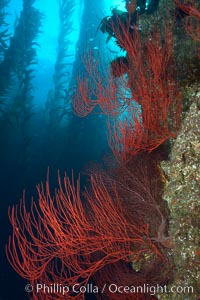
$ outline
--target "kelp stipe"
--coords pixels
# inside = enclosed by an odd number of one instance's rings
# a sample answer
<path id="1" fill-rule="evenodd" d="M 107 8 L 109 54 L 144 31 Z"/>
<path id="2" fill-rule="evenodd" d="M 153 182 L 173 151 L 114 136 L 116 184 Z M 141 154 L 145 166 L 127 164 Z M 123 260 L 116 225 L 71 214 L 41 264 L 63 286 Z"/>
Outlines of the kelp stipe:
<path id="1" fill-rule="evenodd" d="M 59 2 L 59 21 L 60 19 L 59 33 L 57 43 L 57 56 L 55 65 L 55 69 L 53 77 L 54 85 L 54 90 L 49 92 L 50 94 L 47 100 L 46 112 L 49 116 L 49 124 L 54 124 L 55 127 L 59 126 L 60 123 L 67 112 L 69 113 L 69 98 L 67 97 L 67 93 L 69 86 L 69 77 L 68 70 L 69 62 L 67 62 L 69 55 L 69 47 L 71 43 L 68 36 L 72 31 L 72 18 L 74 11 L 74 2 L 71 0 L 63 0 Z"/>
<path id="2" fill-rule="evenodd" d="M 5 52 L 4 58 L 0 66 L 4 70 L 6 70 L 1 78 L 4 82 L 4 86 L 1 90 L 1 97 L 5 98 L 7 103 L 3 118 L 5 119 L 5 125 L 10 124 L 10 127 L 13 127 L 13 140 L 18 136 L 17 141 L 15 141 L 16 145 L 20 147 L 20 162 L 23 166 L 24 170 L 28 166 L 30 157 L 29 149 L 31 141 L 30 127 L 30 123 L 33 112 L 33 88 L 32 80 L 34 76 L 35 67 L 33 66 L 37 63 L 36 56 L 36 47 L 39 46 L 36 41 L 41 24 L 42 15 L 33 5 L 35 1 L 23 0 L 23 7 L 13 35 L 10 39 L 10 43 Z M 8 65 L 8 68 L 4 67 Z"/>
<path id="3" fill-rule="evenodd" d="M 17 84 L 16 94 L 13 100 L 13 105 L 11 110 L 15 115 L 17 120 L 22 141 L 22 148 L 23 150 L 21 158 L 25 166 L 27 166 L 30 158 L 29 149 L 31 141 L 30 128 L 30 121 L 33 114 L 33 88 L 32 80 L 34 76 L 35 67 L 33 66 L 37 63 L 36 56 L 36 47 L 39 46 L 36 41 L 39 31 L 41 24 L 42 16 L 38 10 L 33 6 L 35 1 L 28 0 L 24 0 L 23 4 L 23 8 L 16 28 L 13 40 L 12 48 L 14 52 L 13 54 L 16 54 L 13 67 L 16 78 Z"/>
<path id="4" fill-rule="evenodd" d="M 54 73 L 53 78 L 54 85 L 54 89 L 49 91 L 46 101 L 45 105 L 45 109 L 44 113 L 46 118 L 46 146 L 49 157 L 54 157 L 54 161 L 57 162 L 57 155 L 59 152 L 58 147 L 60 147 L 61 141 L 62 128 L 66 125 L 66 120 L 68 120 L 71 109 L 70 101 L 69 90 L 70 75 L 68 70 L 69 66 L 68 60 L 70 55 L 69 53 L 69 49 L 71 42 L 69 38 L 70 33 L 72 33 L 72 19 L 74 11 L 74 1 L 70 0 L 63 0 L 59 2 L 59 19 L 60 23 L 57 44 L 57 54 Z"/>
<path id="5" fill-rule="evenodd" d="M 10 1 L 8 0 L 2 0 L 0 3 L 0 29 L 1 27 L 0 34 L 0 72 L 1 76 L 0 77 L 0 123 L 7 105 L 5 97 L 1 97 L 6 88 L 9 78 L 8 70 L 7 70 L 9 66 L 8 65 L 3 63 L 8 47 L 9 40 L 10 34 L 7 27 L 8 25 L 5 21 L 5 19 L 7 15 L 7 8 Z"/>

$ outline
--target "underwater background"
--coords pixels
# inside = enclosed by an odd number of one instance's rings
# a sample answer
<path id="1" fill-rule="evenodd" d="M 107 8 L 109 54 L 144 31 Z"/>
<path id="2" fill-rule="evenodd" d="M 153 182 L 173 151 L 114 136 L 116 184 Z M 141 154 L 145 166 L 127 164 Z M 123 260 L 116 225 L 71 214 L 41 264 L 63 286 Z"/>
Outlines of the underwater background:
<path id="1" fill-rule="evenodd" d="M 105 118 L 94 115 L 84 119 L 76 116 L 73 112 L 67 91 L 76 76 L 77 69 L 80 65 L 81 50 L 88 44 L 95 48 L 99 47 L 100 34 L 96 32 L 99 23 L 106 10 L 112 3 L 98 2 L 99 7 L 91 1 L 62 1 L 67 6 L 60 17 L 59 1 L 17 1 L 1 1 L 1 17 L 6 17 L 1 24 L 1 31 L 7 30 L 5 50 L 1 52 L 0 83 L 0 104 L 1 108 L 0 135 L 1 142 L 0 159 L 0 192 L 2 203 L 0 220 L 2 229 L 1 244 L 1 273 L 0 277 L 1 287 L 0 299 L 28 299 L 23 287 L 24 283 L 20 279 L 12 270 L 8 264 L 5 255 L 5 244 L 11 229 L 9 224 L 7 211 L 9 205 L 17 204 L 25 188 L 27 199 L 36 193 L 35 185 L 46 179 L 48 166 L 50 170 L 52 184 L 57 182 L 57 171 L 71 173 L 72 168 L 77 175 L 90 160 L 99 160 L 108 147 L 104 132 Z M 60 91 L 56 90 L 61 82 L 63 86 Z M 68 23 L 66 27 L 62 22 Z M 63 45 L 59 44 L 59 38 Z M 26 74 L 27 70 L 33 70 Z"/>
<path id="2" fill-rule="evenodd" d="M 101 55 L 101 64 L 102 86 L 108 84 L 103 70 L 109 68 L 112 60 L 123 74 L 121 67 L 130 68 L 127 63 L 126 50 L 112 32 L 102 27 L 113 13 L 127 13 L 127 4 L 136 3 L 138 19 L 142 22 L 137 24 L 137 29 L 144 34 L 150 30 L 149 24 L 158 23 L 167 18 L 167 8 L 172 19 L 175 18 L 174 41 L 174 56 L 177 60 L 176 66 L 178 91 L 172 91 L 179 99 L 179 92 L 183 95 L 181 99 L 182 103 L 178 109 L 173 107 L 173 115 L 170 120 L 170 130 L 163 139 L 159 136 L 157 144 L 142 150 L 153 153 L 150 159 L 157 160 L 157 149 L 160 162 L 164 171 L 157 172 L 142 155 L 138 161 L 143 161 L 154 177 L 165 176 L 164 182 L 166 186 L 164 199 L 170 202 L 166 206 L 160 202 L 156 214 L 158 221 L 162 213 L 177 231 L 170 234 L 181 236 L 173 220 L 181 219 L 176 223 L 187 223 L 195 227 L 188 237 L 181 237 L 181 242 L 186 239 L 184 257 L 190 252 L 185 268 L 181 260 L 174 264 L 179 271 L 174 277 L 181 285 L 182 269 L 188 268 L 194 286 L 198 288 L 200 278 L 198 265 L 199 255 L 198 205 L 199 189 L 199 138 L 198 125 L 200 85 L 199 41 L 191 38 L 186 32 L 184 23 L 189 13 L 176 7 L 174 1 L 145 1 L 101 0 L 97 1 L 87 0 L 0 0 L 0 175 L 0 197 L 1 201 L 0 218 L 1 229 L 0 278 L 1 289 L 0 300 L 18 299 L 25 300 L 28 296 L 24 289 L 27 281 L 21 278 L 12 268 L 6 259 L 5 248 L 12 230 L 8 216 L 8 207 L 17 205 L 25 190 L 27 208 L 30 208 L 31 197 L 37 200 L 36 184 L 45 182 L 48 175 L 52 193 L 57 185 L 58 169 L 62 178 L 65 171 L 70 178 L 73 171 L 75 179 L 80 174 L 86 174 L 100 165 L 105 166 L 105 157 L 115 156 L 119 163 L 119 152 L 124 148 L 115 149 L 109 137 L 110 131 L 108 124 L 109 118 L 111 128 L 116 121 L 96 107 L 93 114 L 85 114 L 78 101 L 74 101 L 80 75 L 88 77 L 88 70 L 86 64 L 91 59 L 89 66 L 96 65 Z M 183 145 L 179 154 L 181 158 L 176 161 L 178 155 L 174 147 L 175 131 L 179 131 L 193 104 L 196 103 L 196 112 L 193 105 L 193 120 L 190 116 L 191 126 L 186 132 L 195 130 L 192 147 Z M 190 180 L 194 180 L 193 194 L 189 189 L 186 194 L 191 196 L 190 200 L 185 200 L 183 194 L 178 195 L 178 191 L 186 188 Z M 169 254 L 161 241 L 162 253 L 168 257 L 178 257 L 182 251 L 179 243 L 173 254 Z M 194 299 L 190 295 L 183 298 L 145 297 L 139 299 L 174 299 L 195 300 L 200 291 L 195 291 Z M 127 163 L 126 153 L 122 165 L 126 166 L 127 170 L 140 169 L 140 165 Z M 117 116 L 118 120 L 125 120 L 133 110 L 129 107 Z M 113 179 L 125 177 L 123 167 L 112 173 Z M 187 169 L 177 184 L 174 179 L 180 175 L 179 169 Z M 128 100 L 135 87 L 130 84 L 126 95 Z M 88 178 L 81 178 L 81 187 L 88 184 Z M 135 122 L 142 109 L 134 102 L 137 111 Z M 91 99 L 97 97 L 95 87 L 90 94 Z M 190 201 L 191 210 L 188 218 L 186 207 Z M 171 124 L 181 118 L 176 130 Z M 200 1 L 193 1 L 192 4 L 199 9 Z M 183 202 L 173 207 L 179 196 Z M 88 294 L 85 299 L 96 299 L 94 295 Z M 194 172 L 187 177 L 189 165 Z M 169 223 L 164 234 L 170 235 Z M 200 25 L 195 25 L 197 30 L 200 36 Z M 153 234 L 157 223 L 151 225 Z M 165 276 L 172 277 L 171 273 L 167 270 Z M 177 161 L 177 170 L 171 170 Z M 118 63 L 119 56 L 125 64 Z M 122 299 L 137 299 L 131 296 Z M 149 214 L 153 212 L 149 203 Z M 180 144 L 187 139 L 182 137 Z M 145 264 L 150 263 L 146 257 Z M 164 38 L 164 34 L 161 38 L 162 45 Z M 133 28 L 136 23 L 135 18 L 133 22 Z M 176 64 L 170 62 L 172 68 Z M 137 266 L 142 273 L 142 267 Z M 188 181 L 183 183 L 186 176 Z M 167 267 L 171 268 L 171 261 Z M 182 161 L 184 166 L 179 166 Z M 131 77 L 128 68 L 128 76 Z"/>

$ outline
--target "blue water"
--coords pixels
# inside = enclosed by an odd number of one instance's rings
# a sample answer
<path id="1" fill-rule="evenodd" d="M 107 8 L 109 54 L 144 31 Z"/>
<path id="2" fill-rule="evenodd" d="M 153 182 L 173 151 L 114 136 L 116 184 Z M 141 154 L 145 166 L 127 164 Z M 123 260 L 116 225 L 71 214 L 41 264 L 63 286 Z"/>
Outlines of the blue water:
<path id="1" fill-rule="evenodd" d="M 54 125 L 47 114 L 49 93 L 53 93 L 55 65 L 59 48 L 58 37 L 60 26 L 58 0 L 37 0 L 34 5 L 43 14 L 42 25 L 36 41 L 39 45 L 35 47 L 37 55 L 34 67 L 31 93 L 33 97 L 31 107 L 33 114 L 25 127 L 23 127 L 22 120 L 24 116 L 17 115 L 18 107 L 11 105 L 16 94 L 17 86 L 13 81 L 9 85 L 5 116 L 0 123 L 0 137 L 1 141 L 0 156 L 0 187 L 1 209 L 0 213 L 1 233 L 1 250 L 0 254 L 1 260 L 0 278 L 1 292 L 0 298 L 7 300 L 19 299 L 24 300 L 29 298 L 24 289 L 26 282 L 11 268 L 6 259 L 4 248 L 11 230 L 7 214 L 8 206 L 17 204 L 22 194 L 23 189 L 26 189 L 26 199 L 29 204 L 32 195 L 36 197 L 35 187 L 37 183 L 45 180 L 48 166 L 50 171 L 52 187 L 57 185 L 57 170 L 71 174 L 72 168 L 77 176 L 91 161 L 101 161 L 104 154 L 109 152 L 106 135 L 106 120 L 105 116 L 92 115 L 83 119 L 75 116 L 70 105 L 67 106 L 68 111 L 62 123 L 55 130 Z M 90 7 L 84 7 L 84 0 L 74 0 L 73 12 L 70 16 L 71 23 L 67 37 L 70 42 L 67 47 L 66 72 L 68 80 L 65 87 L 69 88 L 70 83 L 77 72 L 76 68 L 78 53 L 82 51 L 80 40 L 80 31 L 84 40 L 94 49 L 98 51 L 101 42 L 101 50 L 108 54 L 110 50 L 119 51 L 119 49 L 112 40 L 107 46 L 105 42 L 106 37 L 96 31 L 101 20 L 105 16 L 110 14 L 110 8 L 116 6 L 120 9 L 124 9 L 124 1 L 103 1 L 98 5 L 102 6 L 96 10 Z M 22 2 L 18 0 L 12 0 L 6 10 L 7 14 L 6 19 L 8 31 L 12 39 L 19 20 L 22 7 Z M 87 12 L 86 19 L 82 19 L 84 8 Z M 8 38 L 7 47 L 11 44 Z"/>

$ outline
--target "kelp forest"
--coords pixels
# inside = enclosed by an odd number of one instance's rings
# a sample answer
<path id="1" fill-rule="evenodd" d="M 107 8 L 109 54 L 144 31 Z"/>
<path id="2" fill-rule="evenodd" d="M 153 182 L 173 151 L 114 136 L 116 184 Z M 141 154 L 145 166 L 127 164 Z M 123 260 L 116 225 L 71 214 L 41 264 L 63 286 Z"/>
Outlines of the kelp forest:
<path id="1" fill-rule="evenodd" d="M 62 0 L 56 1 L 57 9 L 50 12 L 56 14 L 50 23 L 40 5 L 43 1 L 31 0 L 22 0 L 21 7 L 14 20 L 10 19 L 14 5 L 11 0 L 0 0 L 0 148 L 1 244 L 0 299 L 60 300 L 65 299 L 152 300 L 197 300 L 200 296 L 200 93 L 200 0 L 130 0 L 118 1 Z M 45 40 L 44 22 L 52 32 L 57 19 L 59 24 L 55 42 Z M 47 65 L 38 58 L 46 45 L 46 59 L 53 45 L 56 50 Z"/>

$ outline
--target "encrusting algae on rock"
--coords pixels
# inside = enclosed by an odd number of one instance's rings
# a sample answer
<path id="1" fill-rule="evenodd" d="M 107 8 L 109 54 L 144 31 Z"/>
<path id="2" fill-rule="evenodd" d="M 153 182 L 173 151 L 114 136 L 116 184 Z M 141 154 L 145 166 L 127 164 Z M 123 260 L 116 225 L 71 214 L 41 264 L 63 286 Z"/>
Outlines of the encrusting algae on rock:
<path id="1" fill-rule="evenodd" d="M 175 268 L 174 271 L 174 280 L 171 286 L 179 286 L 185 289 L 185 293 L 171 293 L 168 295 L 162 295 L 162 299 L 170 299 L 183 300 L 183 296 L 185 300 L 197 300 L 200 294 L 200 234 L 200 128 L 199 124 L 200 116 L 200 91 L 195 93 L 190 86 L 188 94 L 190 98 L 191 105 L 183 121 L 181 129 L 170 155 L 170 160 L 167 162 L 162 162 L 161 166 L 165 173 L 168 179 L 165 188 L 164 197 L 168 202 L 171 213 L 170 228 L 170 234 L 174 239 L 175 247 L 171 249 L 174 260 Z M 193 287 L 188 294 L 185 287 Z"/>

